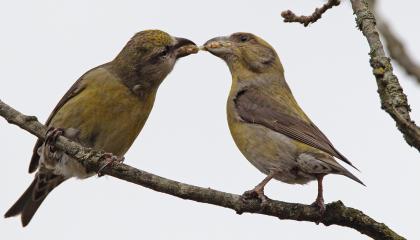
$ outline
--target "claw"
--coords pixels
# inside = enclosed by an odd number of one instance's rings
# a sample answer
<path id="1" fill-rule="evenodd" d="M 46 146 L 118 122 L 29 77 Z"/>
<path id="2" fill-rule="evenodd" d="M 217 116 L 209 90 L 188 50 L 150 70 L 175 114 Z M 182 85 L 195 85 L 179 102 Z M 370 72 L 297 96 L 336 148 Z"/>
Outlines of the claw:
<path id="1" fill-rule="evenodd" d="M 123 163 L 125 158 L 123 157 L 118 157 L 114 155 L 111 153 L 104 153 L 104 155 L 100 158 L 104 158 L 105 160 L 105 161 L 104 165 L 101 166 L 97 173 L 98 175 L 98 177 L 100 177 L 104 175 L 102 172 L 106 167 L 115 162 L 116 163 Z"/>
<path id="2" fill-rule="evenodd" d="M 258 199 L 260 200 L 262 204 L 266 204 L 271 199 L 269 198 L 265 195 L 263 190 L 256 189 L 252 189 L 252 190 L 247 191 L 242 194 L 242 198 L 244 201 L 254 199 Z"/>
<path id="3" fill-rule="evenodd" d="M 264 188 L 267 183 L 274 177 L 276 173 L 274 172 L 270 172 L 264 180 L 257 185 L 254 189 L 244 192 L 242 196 L 242 200 L 245 201 L 251 199 L 259 199 L 263 205 L 267 203 L 270 199 L 266 196 L 264 194 Z"/>
<path id="4" fill-rule="evenodd" d="M 319 199 L 317 198 L 315 202 L 310 205 L 317 208 L 318 208 L 320 216 L 320 217 L 315 223 L 318 225 L 320 223 L 324 216 L 324 214 L 326 210 L 325 206 L 324 201 L 323 199 Z"/>
<path id="5" fill-rule="evenodd" d="M 65 133 L 63 128 L 58 128 L 50 127 L 47 131 L 46 133 L 45 142 L 48 145 L 50 152 L 55 152 L 55 147 L 50 144 L 53 143 L 57 140 L 57 138 Z"/>
<path id="6" fill-rule="evenodd" d="M 325 212 L 326 208 L 324 202 L 324 200 L 322 199 L 316 199 L 316 201 L 310 205 L 317 208 L 318 208 L 321 215 L 323 215 Z"/>

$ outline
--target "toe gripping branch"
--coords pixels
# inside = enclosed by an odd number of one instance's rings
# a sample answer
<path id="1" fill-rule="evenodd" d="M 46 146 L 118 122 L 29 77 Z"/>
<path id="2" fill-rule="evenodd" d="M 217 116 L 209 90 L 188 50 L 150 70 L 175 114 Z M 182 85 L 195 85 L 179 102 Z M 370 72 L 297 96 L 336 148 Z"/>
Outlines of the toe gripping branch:
<path id="1" fill-rule="evenodd" d="M 63 128 L 59 128 L 49 127 L 46 133 L 45 140 L 45 145 L 48 145 L 49 151 L 53 153 L 54 151 L 55 153 L 56 149 L 52 144 L 53 143 L 57 140 L 58 137 L 63 135 L 64 134 L 64 130 Z"/>
<path id="2" fill-rule="evenodd" d="M 100 158 L 104 159 L 104 163 L 100 168 L 97 173 L 98 175 L 98 177 L 100 177 L 104 175 L 102 171 L 108 166 L 111 164 L 116 163 L 123 163 L 125 158 L 124 157 L 120 157 L 113 155 L 115 154 L 109 153 L 104 153 L 104 155 Z"/>

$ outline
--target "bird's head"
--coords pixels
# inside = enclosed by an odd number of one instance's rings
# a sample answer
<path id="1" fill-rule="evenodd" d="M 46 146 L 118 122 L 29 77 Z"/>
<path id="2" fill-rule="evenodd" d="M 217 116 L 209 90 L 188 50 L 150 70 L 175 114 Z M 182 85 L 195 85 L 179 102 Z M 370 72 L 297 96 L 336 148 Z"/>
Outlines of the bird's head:
<path id="1" fill-rule="evenodd" d="M 214 55 L 224 60 L 228 65 L 232 73 L 233 74 L 239 71 L 248 70 L 249 72 L 260 73 L 272 70 L 279 70 L 283 71 L 283 69 L 278 56 L 274 49 L 267 42 L 251 33 L 239 32 L 228 36 L 217 37 L 209 40 L 203 46 L 204 50 L 208 51 Z"/>
<path id="2" fill-rule="evenodd" d="M 129 85 L 134 86 L 140 84 L 154 86 L 158 86 L 163 80 L 172 70 L 175 64 L 178 59 L 191 54 L 196 53 L 198 49 L 195 43 L 190 40 L 183 38 L 174 37 L 163 31 L 159 30 L 146 30 L 137 33 L 133 36 L 114 60 L 113 64 L 117 70 L 119 75 L 127 81 Z"/>

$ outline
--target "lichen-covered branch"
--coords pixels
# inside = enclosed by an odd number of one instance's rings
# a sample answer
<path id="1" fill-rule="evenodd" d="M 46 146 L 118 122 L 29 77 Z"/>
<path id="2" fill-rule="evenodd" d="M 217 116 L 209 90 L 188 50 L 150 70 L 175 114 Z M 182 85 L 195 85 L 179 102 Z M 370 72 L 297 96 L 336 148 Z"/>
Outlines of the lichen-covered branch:
<path id="1" fill-rule="evenodd" d="M 327 204 L 325 214 L 321 217 L 317 208 L 307 205 L 270 200 L 266 203 L 262 204 L 257 200 L 245 200 L 239 195 L 219 191 L 208 188 L 204 188 L 191 185 L 164 178 L 135 168 L 122 163 L 113 163 L 101 170 L 101 173 L 111 176 L 164 193 L 172 195 L 181 198 L 214 205 L 234 210 L 237 214 L 248 213 L 254 213 L 277 217 L 277 218 L 301 221 L 320 222 L 327 226 L 335 224 L 355 229 L 358 231 L 375 239 L 398 240 L 404 239 L 389 228 L 384 224 L 376 221 L 359 210 L 353 208 L 347 207 L 340 201 Z M 93 150 L 82 146 L 60 135 L 54 145 L 72 156 L 82 163 L 88 170 L 97 172 L 104 163 L 103 152 Z M 40 138 L 44 138 L 47 128 L 37 121 L 36 117 L 28 116 L 23 115 L 0 100 L 0 115 L 10 123 L 16 125 Z"/>
<path id="2" fill-rule="evenodd" d="M 411 118 L 409 114 L 411 110 L 407 98 L 402 89 L 397 78 L 393 73 L 393 69 L 390 60 L 386 55 L 377 30 L 375 16 L 369 11 L 367 0 L 351 0 L 351 2 L 358 26 L 366 38 L 370 47 L 370 64 L 373 69 L 373 73 L 376 79 L 382 107 L 395 121 L 398 128 L 402 133 L 407 143 L 420 151 L 420 129 Z M 378 25 L 382 28 L 382 33 L 388 41 L 388 46 L 391 54 L 406 70 L 410 74 L 420 76 L 420 69 L 411 60 L 408 56 L 402 44 L 392 33 L 386 25 L 382 24 Z M 324 6 L 317 10 L 310 16 L 297 16 L 289 10 L 282 13 L 285 22 L 299 22 L 306 26 L 310 23 L 314 22 L 321 17 L 322 13 L 333 6 L 338 5 L 340 1 L 335 1 L 329 0 Z"/>
<path id="3" fill-rule="evenodd" d="M 287 10 L 282 12 L 281 15 L 284 19 L 284 22 L 297 22 L 302 24 L 306 27 L 311 23 L 313 23 L 320 19 L 325 12 L 329 9 L 340 4 L 340 0 L 329 0 L 320 8 L 316 8 L 312 14 L 308 16 L 298 16 L 293 12 L 291 10 Z"/>
<path id="4" fill-rule="evenodd" d="M 376 9 L 376 0 L 369 0 L 368 4 L 371 10 L 374 13 L 377 23 L 378 30 L 385 40 L 386 46 L 391 58 L 395 60 L 406 72 L 408 74 L 412 76 L 416 79 L 418 84 L 420 84 L 420 65 L 413 60 L 409 55 L 404 46 L 402 42 L 392 30 L 388 23 L 380 16 Z"/>
<path id="5" fill-rule="evenodd" d="M 377 30 L 375 17 L 369 9 L 368 4 L 366 0 L 351 0 L 352 7 L 356 18 L 357 25 L 367 40 L 370 47 L 370 64 L 373 69 L 373 73 L 376 78 L 382 107 L 395 121 L 399 130 L 403 133 L 405 139 L 408 144 L 416 148 L 420 151 L 420 129 L 411 118 L 409 114 L 410 110 L 406 95 L 404 94 L 397 77 L 393 73 L 393 69 L 390 60 L 386 55 Z"/>

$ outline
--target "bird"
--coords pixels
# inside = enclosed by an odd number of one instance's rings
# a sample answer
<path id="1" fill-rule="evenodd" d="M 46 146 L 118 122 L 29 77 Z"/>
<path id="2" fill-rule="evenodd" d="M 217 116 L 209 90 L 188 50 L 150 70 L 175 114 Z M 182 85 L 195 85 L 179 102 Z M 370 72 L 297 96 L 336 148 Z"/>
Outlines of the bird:
<path id="1" fill-rule="evenodd" d="M 264 193 L 264 188 L 269 181 L 273 179 L 290 184 L 305 184 L 316 179 L 318 183 L 318 191 L 316 199 L 312 205 L 317 207 L 322 214 L 325 210 L 323 194 L 323 177 L 328 174 L 338 174 L 343 175 L 363 185 L 363 182 L 336 161 L 337 158 L 357 169 L 349 160 L 336 149 L 330 141 L 302 110 L 295 99 L 285 79 L 283 66 L 278 55 L 271 45 L 261 38 L 251 33 L 238 32 L 230 35 L 213 38 L 207 41 L 200 49 L 208 52 L 221 59 L 227 64 L 232 76 L 232 83 L 227 102 L 227 117 L 230 132 L 236 145 L 248 161 L 267 177 L 257 185 L 243 194 L 244 199 L 257 198 L 266 203 L 268 198 Z"/>
<path id="2" fill-rule="evenodd" d="M 66 180 L 73 177 L 83 179 L 95 175 L 94 171 L 89 173 L 79 162 L 54 148 L 51 143 L 58 135 L 63 135 L 87 147 L 106 152 L 111 160 L 117 159 L 122 160 L 124 155 L 128 150 L 142 129 L 152 109 L 158 88 L 161 83 L 172 70 L 177 60 L 198 51 L 196 44 L 189 39 L 174 37 L 164 31 L 152 29 L 139 32 L 132 37 L 113 60 L 89 70 L 76 81 L 58 103 L 45 123 L 49 128 L 45 142 L 39 139 L 35 145 L 29 168 L 29 173 L 36 172 L 34 180 L 23 194 L 11 208 L 5 214 L 5 218 L 20 215 L 23 227 L 28 224 L 43 201 L 52 190 Z"/>

